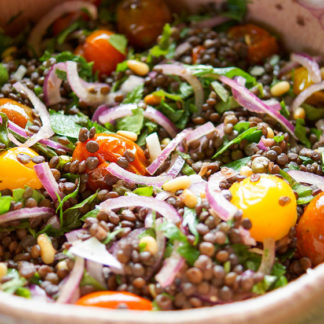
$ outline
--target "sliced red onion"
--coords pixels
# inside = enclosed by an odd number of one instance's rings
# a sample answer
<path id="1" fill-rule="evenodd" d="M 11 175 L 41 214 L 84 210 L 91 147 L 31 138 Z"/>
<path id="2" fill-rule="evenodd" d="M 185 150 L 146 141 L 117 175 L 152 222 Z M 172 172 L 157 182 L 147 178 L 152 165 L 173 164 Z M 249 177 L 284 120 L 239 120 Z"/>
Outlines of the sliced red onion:
<path id="1" fill-rule="evenodd" d="M 138 184 L 150 186 L 155 186 L 160 187 L 166 182 L 171 179 L 172 179 L 172 175 L 162 175 L 154 177 L 150 176 L 145 176 L 137 174 L 131 172 L 126 170 L 115 163 L 110 163 L 106 170 L 112 175 L 130 184 Z"/>
<path id="2" fill-rule="evenodd" d="M 184 258 L 177 252 L 178 245 L 175 243 L 173 248 L 173 252 L 172 252 L 171 256 L 166 259 L 165 260 L 163 265 L 159 272 L 157 273 L 155 277 L 156 281 L 160 284 L 162 288 L 165 288 L 171 285 L 182 268 L 184 266 L 185 262 Z"/>
<path id="3" fill-rule="evenodd" d="M 297 96 L 293 102 L 292 107 L 293 112 L 295 112 L 297 108 L 299 108 L 310 96 L 319 91 L 324 89 L 324 81 L 322 81 L 322 82 L 314 84 L 308 87 L 304 90 Z"/>
<path id="4" fill-rule="evenodd" d="M 109 266 L 115 273 L 123 273 L 123 268 L 120 262 L 111 254 L 107 251 L 105 245 L 99 241 L 94 237 L 84 241 L 75 241 L 69 251 L 73 254 L 88 260 L 105 265 Z"/>
<path id="5" fill-rule="evenodd" d="M 202 198 L 202 195 L 205 195 L 206 191 L 206 189 L 207 181 L 203 180 L 201 176 L 199 175 L 190 175 L 191 181 L 191 185 L 188 189 L 197 196 L 197 197 Z"/>
<path id="6" fill-rule="evenodd" d="M 74 230 L 65 234 L 65 236 L 68 242 L 72 243 L 76 241 L 80 240 L 83 234 L 87 232 L 86 231 L 82 229 L 76 229 L 78 230 Z"/>
<path id="7" fill-rule="evenodd" d="M 194 141 L 215 131 L 216 128 L 215 127 L 211 122 L 208 122 L 196 128 L 190 132 L 186 138 L 187 145 Z"/>
<path id="8" fill-rule="evenodd" d="M 146 137 L 146 144 L 149 154 L 151 162 L 152 161 L 154 161 L 161 153 L 162 152 L 160 143 L 159 138 L 156 132 L 155 132 Z"/>
<path id="9" fill-rule="evenodd" d="M 181 221 L 181 219 L 176 209 L 169 204 L 163 201 L 150 197 L 133 195 L 131 196 L 125 196 L 106 200 L 99 205 L 100 210 L 110 210 L 128 207 L 142 207 L 151 209 L 157 212 L 167 220 L 177 224 Z"/>
<path id="10" fill-rule="evenodd" d="M 0 224 L 11 221 L 14 221 L 24 219 L 35 218 L 54 215 L 54 211 L 52 208 L 44 207 L 35 207 L 31 208 L 23 208 L 5 213 L 5 214 L 0 215 Z"/>
<path id="11" fill-rule="evenodd" d="M 63 98 L 61 97 L 60 90 L 61 85 L 63 81 L 63 80 L 59 78 L 56 72 L 56 70 L 60 70 L 66 72 L 66 65 L 64 62 L 60 62 L 53 65 L 50 69 L 46 76 L 44 81 L 43 90 L 45 102 L 48 105 L 54 105 L 59 103 L 63 101 Z"/>
<path id="12" fill-rule="evenodd" d="M 51 303 L 55 301 L 47 295 L 45 290 L 43 289 L 39 286 L 35 284 L 33 284 L 28 287 L 31 293 L 31 298 L 34 300 L 45 301 Z"/>
<path id="13" fill-rule="evenodd" d="M 101 286 L 105 288 L 106 286 L 106 282 L 103 273 L 103 265 L 99 263 L 88 260 L 86 262 L 86 267 L 87 271 L 91 277 L 93 277 Z"/>
<path id="14" fill-rule="evenodd" d="M 60 229 L 60 225 L 61 227 L 59 219 L 57 216 L 58 215 L 56 215 L 52 216 L 52 217 L 47 220 L 49 221 L 47 221 L 45 226 L 49 225 L 53 226 L 51 227 L 55 229 Z"/>
<path id="15" fill-rule="evenodd" d="M 193 26 L 197 28 L 212 28 L 220 25 L 226 22 L 230 21 L 230 18 L 221 16 L 215 16 L 201 21 L 192 23 Z"/>
<path id="16" fill-rule="evenodd" d="M 108 122 L 111 123 L 116 120 L 123 117 L 132 115 L 132 111 L 138 107 L 137 104 L 123 104 L 114 108 L 110 108 L 100 114 L 98 118 L 100 123 L 104 124 Z M 177 129 L 173 123 L 164 115 L 159 111 L 152 107 L 148 106 L 144 111 L 144 117 L 156 123 L 164 128 L 172 138 L 177 134 Z"/>
<path id="17" fill-rule="evenodd" d="M 49 138 L 54 135 L 53 131 L 50 124 L 50 117 L 48 111 L 46 107 L 39 99 L 34 92 L 27 87 L 21 83 L 17 82 L 13 86 L 18 92 L 25 93 L 29 99 L 32 103 L 35 109 L 39 114 L 40 118 L 42 122 L 42 125 L 38 132 L 30 137 L 22 146 L 29 147 L 40 141 L 41 139 L 45 139 Z"/>
<path id="18" fill-rule="evenodd" d="M 249 230 L 247 230 L 241 226 L 239 226 L 238 229 L 241 236 L 242 241 L 245 245 L 252 246 L 256 245 L 256 241 L 252 238 Z"/>
<path id="19" fill-rule="evenodd" d="M 226 168 L 224 167 L 218 172 L 210 176 L 206 188 L 206 197 L 212 209 L 216 214 L 219 217 L 223 220 L 226 221 L 230 220 L 235 214 L 238 210 L 236 206 L 235 206 L 229 201 L 225 198 L 219 186 L 222 181 L 236 174 L 232 169 Z"/>
<path id="20" fill-rule="evenodd" d="M 57 303 L 65 303 L 63 304 L 74 303 L 79 297 L 79 285 L 84 273 L 84 264 L 85 262 L 83 258 L 77 256 L 75 259 L 75 262 L 72 270 L 65 281 L 64 282 L 60 287 L 58 295 Z"/>
<path id="21" fill-rule="evenodd" d="M 286 74 L 287 74 L 293 70 L 294 69 L 298 67 L 298 63 L 294 62 L 289 62 L 285 64 L 284 65 L 280 70 L 278 76 L 279 78 Z"/>
<path id="22" fill-rule="evenodd" d="M 162 64 L 155 66 L 154 70 L 161 70 L 163 74 L 171 75 L 175 75 L 180 77 L 184 79 L 192 86 L 195 96 L 195 104 L 197 108 L 199 113 L 203 104 L 204 100 L 204 91 L 201 83 L 198 78 L 190 73 L 183 65 L 173 64 Z"/>
<path id="23" fill-rule="evenodd" d="M 148 212 L 145 218 L 145 228 L 149 228 L 153 227 L 154 223 L 154 219 L 152 211 Z M 156 194 L 155 199 L 161 200 L 161 201 L 165 200 L 171 196 L 171 193 L 164 191 L 160 191 L 160 192 Z"/>
<path id="24" fill-rule="evenodd" d="M 307 183 L 313 185 L 314 185 L 323 191 L 324 191 L 324 177 L 313 173 L 296 170 L 291 170 L 287 172 L 295 181 L 303 183 Z"/>
<path id="25" fill-rule="evenodd" d="M 293 53 L 292 55 L 291 53 L 291 61 L 295 62 L 300 64 L 306 68 L 312 81 L 315 83 L 319 83 L 322 79 L 320 69 L 318 64 L 312 57 L 308 55 L 303 53 L 297 54 Z"/>
<path id="26" fill-rule="evenodd" d="M 216 128 L 217 132 L 218 132 L 218 135 L 221 139 L 224 135 L 224 123 L 219 124 Z"/>
<path id="27" fill-rule="evenodd" d="M 43 139 L 38 142 L 40 143 L 54 149 L 55 150 L 59 150 L 57 149 L 63 150 L 68 153 L 68 152 L 72 152 L 72 149 L 69 148 L 57 142 L 50 139 Z"/>
<path id="28" fill-rule="evenodd" d="M 147 168 L 148 173 L 152 175 L 158 170 L 167 159 L 170 155 L 177 147 L 183 140 L 187 135 L 189 131 L 188 128 L 180 133 L 171 141 L 169 143 L 163 150 L 161 153 Z"/>
<path id="29" fill-rule="evenodd" d="M 34 165 L 34 169 L 37 175 L 43 186 L 48 193 L 54 202 L 55 201 L 60 197 L 63 197 L 63 193 L 61 192 L 49 166 L 47 162 L 43 162 L 45 163 L 36 164 Z"/>
<path id="30" fill-rule="evenodd" d="M 99 122 L 99 116 L 103 114 L 109 109 L 113 108 L 106 105 L 100 105 L 95 111 L 92 116 L 91 120 L 97 122 Z"/>
<path id="31" fill-rule="evenodd" d="M 296 138 L 294 131 L 294 127 L 292 123 L 283 116 L 277 110 L 272 108 L 272 107 L 267 105 L 255 95 L 250 91 L 246 88 L 240 85 L 234 80 L 231 79 L 224 76 L 220 76 L 219 79 L 225 84 L 232 88 L 233 95 L 236 101 L 242 106 L 248 110 L 253 112 L 260 113 L 264 113 L 269 115 L 277 121 L 284 127 L 285 127 L 292 136 Z"/>
<path id="32" fill-rule="evenodd" d="M 181 171 L 185 163 L 184 159 L 180 156 L 177 156 L 174 161 L 175 162 L 171 162 L 171 166 L 170 167 L 166 172 L 166 174 L 172 178 L 175 178 Z"/>
<path id="33" fill-rule="evenodd" d="M 86 9 L 92 19 L 97 19 L 97 10 L 96 6 L 88 2 L 84 1 L 74 1 L 72 2 L 63 2 L 48 12 L 48 14 L 44 15 L 34 27 L 31 32 L 29 38 L 28 42 L 30 47 L 37 55 L 41 55 L 41 42 L 43 37 L 46 33 L 49 26 L 56 20 L 65 14 L 73 12 L 80 11 L 80 14 L 83 9 Z"/>
<path id="34" fill-rule="evenodd" d="M 263 151 L 267 151 L 270 149 L 263 143 L 262 139 L 262 137 L 257 145 L 258 148 Z"/>
<path id="35" fill-rule="evenodd" d="M 275 99 L 274 98 L 267 100 L 263 100 L 263 103 L 267 105 L 268 106 L 270 106 L 275 110 L 279 112 L 280 112 L 281 108 L 282 108 L 280 102 L 279 102 Z"/>
<path id="36" fill-rule="evenodd" d="M 258 272 L 259 272 L 265 275 L 270 275 L 271 273 L 272 268 L 275 261 L 275 240 L 271 238 L 268 238 L 263 241 L 263 252 L 260 266 L 258 270 Z"/>

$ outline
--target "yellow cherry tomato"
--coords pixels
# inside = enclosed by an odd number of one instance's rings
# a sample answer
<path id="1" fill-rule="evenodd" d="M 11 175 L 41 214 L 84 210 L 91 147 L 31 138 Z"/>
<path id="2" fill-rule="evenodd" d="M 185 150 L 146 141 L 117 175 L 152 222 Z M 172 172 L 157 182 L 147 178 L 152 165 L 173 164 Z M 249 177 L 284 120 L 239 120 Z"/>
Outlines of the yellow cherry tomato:
<path id="1" fill-rule="evenodd" d="M 31 149 L 23 147 L 15 147 L 1 153 L 0 156 L 0 190 L 7 189 L 12 189 L 23 188 L 26 186 L 32 187 L 34 189 L 39 189 L 43 187 L 34 169 L 35 164 L 31 161 L 26 164 L 21 163 L 17 158 L 18 154 L 24 154 L 29 156 L 32 158 L 39 155 Z"/>
<path id="2" fill-rule="evenodd" d="M 252 237 L 257 241 L 262 242 L 268 238 L 278 240 L 287 235 L 291 227 L 294 226 L 297 220 L 297 210 L 296 199 L 293 191 L 287 182 L 273 175 L 261 174 L 259 180 L 256 175 L 247 178 L 240 182 L 234 183 L 230 189 L 232 196 L 231 202 L 237 207 L 243 211 L 243 217 L 247 218 L 251 221 L 252 225 L 250 232 Z"/>
<path id="3" fill-rule="evenodd" d="M 293 89 L 295 94 L 297 95 L 313 84 L 313 83 L 308 72 L 306 68 L 302 67 L 298 68 L 294 71 L 294 82 Z M 307 99 L 306 102 L 310 104 L 324 104 L 324 93 L 323 91 L 320 91 L 316 92 Z"/>

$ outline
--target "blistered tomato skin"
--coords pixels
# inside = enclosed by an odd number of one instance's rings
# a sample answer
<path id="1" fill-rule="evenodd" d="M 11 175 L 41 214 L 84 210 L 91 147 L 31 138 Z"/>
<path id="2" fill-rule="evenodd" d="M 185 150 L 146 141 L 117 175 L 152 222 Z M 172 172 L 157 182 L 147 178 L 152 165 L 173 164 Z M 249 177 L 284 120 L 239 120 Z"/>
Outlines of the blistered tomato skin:
<path id="1" fill-rule="evenodd" d="M 117 23 L 119 32 L 125 34 L 132 45 L 138 48 L 147 48 L 151 46 L 155 43 L 158 36 L 162 33 L 163 27 L 165 24 L 171 21 L 171 15 L 170 11 L 163 0 L 123 0 L 119 5 L 117 9 Z"/>
<path id="2" fill-rule="evenodd" d="M 24 164 L 17 160 L 17 154 L 24 154 L 29 156 L 32 158 L 39 155 L 36 152 L 28 148 L 20 147 L 16 147 L 8 150 L 0 154 L 0 190 L 11 189 L 24 188 L 26 185 L 34 189 L 39 189 L 43 187 L 35 172 L 34 167 L 35 163 L 31 162 Z"/>
<path id="3" fill-rule="evenodd" d="M 257 181 L 250 177 L 243 180 L 243 181 L 234 183 L 230 189 L 232 196 L 231 202 L 237 207 L 243 211 L 243 217 L 247 218 L 251 221 L 252 225 L 250 232 L 252 237 L 257 241 L 262 242 L 267 238 L 278 240 L 287 235 L 291 227 L 295 225 L 297 218 L 297 210 L 296 199 L 293 191 L 287 182 L 273 175 L 261 174 Z"/>
<path id="4" fill-rule="evenodd" d="M 0 98 L 0 112 L 1 112 L 5 113 L 8 117 L 8 119 L 19 126 L 23 128 L 25 128 L 26 125 L 28 121 L 33 121 L 32 110 L 31 108 L 20 103 L 14 100 L 6 98 Z"/>
<path id="5" fill-rule="evenodd" d="M 78 54 L 82 54 L 88 62 L 94 62 L 93 66 L 95 71 L 97 71 L 101 74 L 110 75 L 116 68 L 117 64 L 125 60 L 126 56 L 115 48 L 109 41 L 110 38 L 113 32 L 106 30 L 96 30 L 87 37 L 85 42 L 82 48 L 78 47 L 77 52 Z"/>
<path id="6" fill-rule="evenodd" d="M 148 311 L 152 310 L 152 302 L 148 300 L 131 293 L 127 292 L 103 291 L 91 293 L 80 298 L 76 303 L 76 305 L 85 306 L 106 308 L 113 309 L 117 309 L 121 306 L 126 306 L 130 310 L 139 310 Z"/>
<path id="7" fill-rule="evenodd" d="M 98 188 L 106 188 L 107 186 L 104 179 L 108 173 L 105 168 L 109 165 L 109 162 L 113 162 L 117 163 L 120 158 L 124 157 L 126 151 L 130 152 L 134 156 L 134 160 L 128 164 L 127 170 L 134 173 L 145 175 L 146 173 L 147 160 L 143 151 L 135 142 L 117 134 L 103 134 L 97 134 L 91 139 L 85 142 L 78 142 L 72 156 L 73 160 L 77 160 L 81 161 L 86 160 L 89 156 L 97 157 L 99 161 L 98 167 L 93 170 L 88 170 L 89 175 L 89 179 L 88 183 L 91 189 L 95 190 Z M 98 143 L 99 147 L 98 151 L 94 153 L 89 153 L 86 147 L 88 141 L 95 141 Z"/>
<path id="8" fill-rule="evenodd" d="M 324 191 L 315 197 L 309 204 L 306 208 L 297 226 L 297 248 L 300 255 L 310 258 L 314 266 L 320 263 L 324 262 Z"/>

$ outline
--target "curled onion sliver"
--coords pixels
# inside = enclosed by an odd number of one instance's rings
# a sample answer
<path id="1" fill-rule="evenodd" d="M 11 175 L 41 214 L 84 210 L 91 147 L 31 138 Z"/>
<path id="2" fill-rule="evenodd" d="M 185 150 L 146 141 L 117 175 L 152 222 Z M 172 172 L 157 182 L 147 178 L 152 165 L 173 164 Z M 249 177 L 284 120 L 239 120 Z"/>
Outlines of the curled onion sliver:
<path id="1" fill-rule="evenodd" d="M 305 67 L 307 70 L 311 79 L 314 83 L 319 83 L 322 79 L 320 69 L 318 64 L 312 57 L 308 55 L 303 53 L 297 54 L 293 53 L 292 55 L 291 53 L 291 61 L 294 62 L 298 63 Z"/>
<path id="2" fill-rule="evenodd" d="M 296 170 L 292 170 L 288 171 L 288 173 L 295 181 L 303 183 L 306 183 L 317 186 L 317 187 L 323 191 L 324 191 L 324 176 L 317 175 L 313 173 Z"/>
<path id="3" fill-rule="evenodd" d="M 24 219 L 34 218 L 48 216 L 54 215 L 54 211 L 52 208 L 44 207 L 35 207 L 31 208 L 23 208 L 16 210 L 7 212 L 7 213 L 0 215 L 0 224 L 11 221 L 14 221 Z"/>
<path id="4" fill-rule="evenodd" d="M 263 252 L 260 266 L 258 270 L 258 272 L 259 272 L 265 275 L 270 275 L 273 265 L 275 261 L 275 240 L 271 238 L 266 238 L 263 242 Z"/>
<path id="5" fill-rule="evenodd" d="M 189 133 L 186 139 L 187 144 L 188 144 L 202 137 L 211 133 L 216 129 L 214 125 L 210 122 L 208 122 L 204 124 L 200 126 L 199 126 Z"/>

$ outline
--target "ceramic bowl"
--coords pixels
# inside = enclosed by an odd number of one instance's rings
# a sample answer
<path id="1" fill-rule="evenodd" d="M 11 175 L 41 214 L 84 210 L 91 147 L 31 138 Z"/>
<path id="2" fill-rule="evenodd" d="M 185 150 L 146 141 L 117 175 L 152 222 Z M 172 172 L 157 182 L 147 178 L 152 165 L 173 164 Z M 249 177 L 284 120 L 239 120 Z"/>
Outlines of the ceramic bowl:
<path id="1" fill-rule="evenodd" d="M 0 292 L 0 323 L 7 324 L 69 324 L 73 323 L 84 324 L 171 324 L 213 324 L 244 324 L 248 323 L 259 324 L 300 324 L 304 323 L 311 324 L 324 323 L 324 264 L 317 267 L 285 287 L 274 291 L 257 298 L 231 304 L 199 309 L 171 312 L 149 312 L 121 311 L 79 307 L 72 305 L 48 304 L 24 299 L 9 295 Z M 324 0 L 251 0 L 249 6 L 248 19 L 259 23 L 268 27 L 282 36 L 284 46 L 296 51 L 305 51 L 315 54 L 324 54 Z M 0 24 L 10 30 L 11 28 L 22 29 L 28 20 L 35 20 L 54 5 L 62 0 L 10 0 L 14 5 L 8 5 L 8 0 L 0 0 Z M 176 2 L 169 0 L 170 5 L 176 9 L 183 8 L 194 11 L 203 3 L 210 2 L 210 0 L 177 0 Z M 10 17 L 21 12 L 15 22 L 15 26 L 6 25 Z"/>

